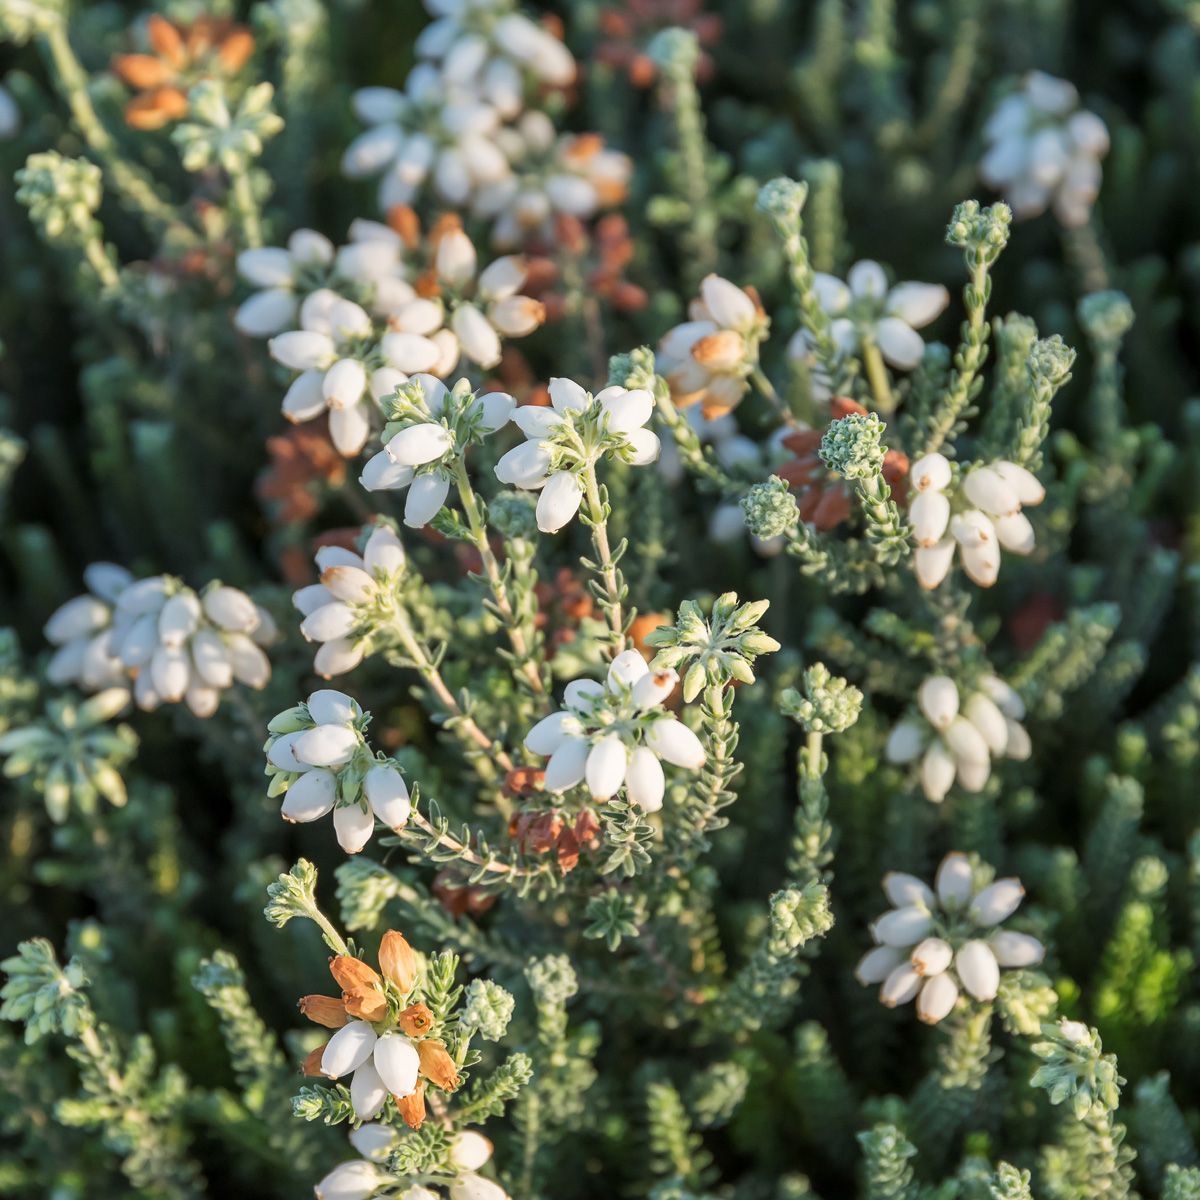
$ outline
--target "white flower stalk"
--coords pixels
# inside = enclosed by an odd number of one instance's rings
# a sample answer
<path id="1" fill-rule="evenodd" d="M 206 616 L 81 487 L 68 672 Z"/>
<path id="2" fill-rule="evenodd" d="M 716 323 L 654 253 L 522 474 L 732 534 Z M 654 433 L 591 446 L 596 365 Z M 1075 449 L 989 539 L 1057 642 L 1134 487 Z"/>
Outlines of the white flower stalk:
<path id="1" fill-rule="evenodd" d="M 299 229 L 289 237 L 286 247 L 263 247 L 241 251 L 236 262 L 239 275 L 256 290 L 241 303 L 234 317 L 235 326 L 249 337 L 268 337 L 297 327 L 302 303 L 313 293 L 326 290 L 357 303 L 379 316 L 387 316 L 417 295 L 405 276 L 401 239 L 388 226 L 358 220 L 351 226 L 351 242 L 337 249 L 327 237 L 311 229 Z"/>
<path id="2" fill-rule="evenodd" d="M 476 396 L 467 380 L 459 380 L 451 390 L 431 375 L 416 375 L 387 402 L 389 419 L 383 433 L 384 449 L 367 462 L 359 482 L 369 491 L 408 489 L 404 520 L 409 527 L 420 528 L 433 519 L 443 506 L 467 450 L 507 424 L 516 406 L 510 394 L 495 392 Z"/>
<path id="3" fill-rule="evenodd" d="M 395 613 L 406 560 L 402 544 L 393 530 L 382 523 L 370 534 L 361 555 L 338 547 L 322 547 L 315 556 L 321 582 L 301 588 L 293 596 L 293 604 L 303 617 L 301 632 L 308 640 L 321 643 L 314 660 L 314 672 L 326 679 L 349 672 L 376 648 L 377 641 Z"/>
<path id="4" fill-rule="evenodd" d="M 653 398 L 648 391 L 611 386 L 594 395 L 567 378 L 554 378 L 550 383 L 551 406 L 521 406 L 511 417 L 528 439 L 504 455 L 495 467 L 496 476 L 501 482 L 527 490 L 541 490 L 536 515 L 539 530 L 550 533 L 559 531 L 576 515 L 588 489 L 595 487 L 594 466 L 604 456 L 614 456 L 633 466 L 647 465 L 659 458 L 660 444 L 657 435 L 645 427 L 653 412 Z"/>
<path id="5" fill-rule="evenodd" d="M 411 797 L 398 765 L 392 759 L 375 754 L 364 739 L 369 717 L 350 696 L 328 688 L 312 693 L 305 702 L 279 714 L 267 725 L 270 735 L 264 747 L 269 797 L 284 795 L 281 814 L 286 821 L 305 824 L 331 814 L 339 846 L 348 854 L 360 853 L 373 834 L 376 819 L 393 832 L 404 828 L 411 813 Z"/>
<path id="6" fill-rule="evenodd" d="M 740 402 L 748 386 L 748 379 L 758 365 L 759 346 L 768 334 L 769 321 L 755 295 L 719 276 L 710 274 L 702 281 L 700 296 L 689 304 L 689 320 L 670 329 L 660 341 L 657 352 L 657 370 L 667 379 L 676 405 L 684 406 L 700 402 L 704 416 L 711 419 L 728 413 Z"/>
<path id="7" fill-rule="evenodd" d="M 466 207 L 479 189 L 506 177 L 511 168 L 495 137 L 502 119 L 501 112 L 475 89 L 474 81 L 451 85 L 430 62 L 419 63 L 408 75 L 403 91 L 382 87 L 364 88 L 354 94 L 355 113 L 370 127 L 347 146 L 342 161 L 343 173 L 352 179 L 379 177 L 378 202 L 383 213 L 398 205 L 413 205 L 429 186 L 439 200 L 454 207 Z"/>
<path id="8" fill-rule="evenodd" d="M 585 783 L 594 801 L 607 801 L 624 787 L 628 800 L 649 813 L 662 808 L 665 786 L 664 762 L 693 772 L 703 766 L 706 756 L 699 738 L 687 726 L 661 708 L 679 681 L 675 670 L 651 670 L 637 650 L 625 650 L 610 665 L 605 683 L 583 678 L 568 685 L 564 695 L 565 707 L 532 727 L 523 744 L 533 753 L 548 757 L 543 784 L 548 792 L 560 793 Z"/>
<path id="9" fill-rule="evenodd" d="M 1050 208 L 1065 227 L 1076 227 L 1086 224 L 1100 189 L 1102 178 L 1101 161 L 1108 152 L 1110 141 L 1107 128 L 1099 115 L 1079 107 L 1079 94 L 1072 83 L 1035 70 L 1026 75 L 1018 90 L 1002 99 L 983 127 L 987 147 L 979 168 L 982 179 L 1001 193 L 1018 219 L 1034 218 Z"/>
<path id="10" fill-rule="evenodd" d="M 438 68 L 448 87 L 473 87 L 508 120 L 520 114 L 528 85 L 561 88 L 569 86 L 577 76 L 575 60 L 561 39 L 517 10 L 512 0 L 490 0 L 486 3 L 426 0 L 426 7 L 434 19 L 415 40 L 417 56 Z"/>
<path id="11" fill-rule="evenodd" d="M 958 686 L 946 675 L 929 676 L 918 689 L 918 715 L 906 716 L 893 728 L 884 751 L 889 763 L 904 764 L 919 762 L 920 783 L 928 800 L 941 803 L 956 782 L 970 793 L 981 791 L 990 776 L 993 761 L 1005 758 L 1021 760 L 1028 759 L 1032 749 L 1028 734 L 1020 722 L 1026 712 L 1018 692 L 996 676 L 985 676 L 977 681 L 977 688 L 962 701 Z"/>
<path id="12" fill-rule="evenodd" d="M 886 273 L 880 263 L 863 259 L 851 267 L 844 282 L 829 274 L 815 273 L 815 289 L 818 302 L 831 319 L 830 332 L 841 354 L 867 356 L 877 351 L 888 364 L 897 369 L 908 371 L 920 364 L 926 344 L 917 331 L 932 323 L 948 306 L 949 292 L 941 285 L 908 281 L 889 286 Z M 794 357 L 803 357 L 797 350 Z"/>
<path id="13" fill-rule="evenodd" d="M 90 693 L 117 686 L 131 687 L 136 704 L 148 712 L 165 703 L 185 702 L 196 717 L 207 718 L 218 709 L 221 693 L 236 682 L 260 690 L 270 679 L 270 663 L 262 647 L 275 639 L 276 629 L 270 616 L 241 591 L 214 581 L 198 593 L 170 575 L 151 576 L 139 581 L 117 564 L 95 563 L 83 572 L 89 592 L 64 603 L 47 621 L 44 633 L 56 650 L 46 670 L 50 683 L 73 684 Z"/>
<path id="14" fill-rule="evenodd" d="M 384 339 L 384 350 L 395 353 L 413 338 L 434 343 L 440 353 L 425 370 L 444 378 L 453 371 L 461 355 L 486 370 L 500 362 L 503 340 L 528 336 L 544 323 L 546 315 L 543 303 L 520 293 L 528 272 L 524 260 L 516 256 L 500 257 L 479 272 L 476 249 L 456 216 L 443 217 L 429 234 L 433 252 L 431 278 L 436 284 L 436 294 L 424 294 L 396 307 L 389 317 L 389 332 Z"/>
<path id="15" fill-rule="evenodd" d="M 598 134 L 558 135 L 550 119 L 542 112 L 529 112 L 513 128 L 501 131 L 513 169 L 513 174 L 479 190 L 473 205 L 473 214 L 494 221 L 491 236 L 494 246 L 511 250 L 537 240 L 553 244 L 556 238 L 555 218 L 566 217 L 587 221 L 604 209 L 618 206 L 626 200 L 633 162 L 625 153 L 609 148 Z"/>
<path id="16" fill-rule="evenodd" d="M 941 863 L 932 889 L 916 876 L 892 872 L 883 879 L 883 888 L 892 907 L 872 924 L 869 931 L 876 946 L 859 961 L 855 975 L 863 985 L 880 985 L 880 1001 L 890 1008 L 914 1001 L 919 1019 L 936 1025 L 962 1003 L 993 1001 L 998 991 L 1001 968 L 1023 968 L 1038 965 L 1045 955 L 1042 943 L 1030 935 L 998 928 L 1020 905 L 1025 892 L 1017 878 L 1004 878 L 979 887 L 970 861 L 965 854 L 951 852 Z"/>
<path id="17" fill-rule="evenodd" d="M 980 587 L 992 587 L 998 577 L 1003 551 L 1022 556 L 1030 555 L 1036 544 L 1034 529 L 1022 509 L 1042 503 L 1046 490 L 1031 472 L 1009 461 L 970 465 L 956 478 L 947 458 L 936 452 L 920 459 L 911 467 L 910 480 L 913 491 L 907 515 L 916 543 L 914 569 L 921 587 L 933 590 L 945 579 L 957 553 L 965 574 Z"/>

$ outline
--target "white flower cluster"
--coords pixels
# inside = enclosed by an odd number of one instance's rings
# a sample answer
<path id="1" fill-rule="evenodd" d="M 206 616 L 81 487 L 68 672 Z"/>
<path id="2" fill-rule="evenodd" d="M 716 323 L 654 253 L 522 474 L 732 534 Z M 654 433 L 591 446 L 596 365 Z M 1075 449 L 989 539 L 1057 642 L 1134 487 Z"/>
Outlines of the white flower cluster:
<path id="1" fill-rule="evenodd" d="M 363 1157 L 337 1166 L 316 1185 L 317 1200 L 367 1200 L 381 1188 L 403 1182 L 379 1165 L 396 1146 L 396 1129 L 374 1122 L 366 1122 L 350 1133 L 350 1143 Z M 473 1129 L 463 1129 L 450 1144 L 450 1165 L 459 1173 L 450 1183 L 450 1200 L 508 1200 L 508 1195 L 502 1187 L 476 1173 L 492 1158 L 492 1142 Z M 398 1200 L 440 1200 L 439 1193 L 416 1184 L 398 1195 Z"/>
<path id="2" fill-rule="evenodd" d="M 288 239 L 286 247 L 261 247 L 242 251 L 236 260 L 239 276 L 256 289 L 237 309 L 233 322 L 240 331 L 250 337 L 268 337 L 295 327 L 304 301 L 315 292 L 327 290 L 361 303 L 377 316 L 388 317 L 416 294 L 407 281 L 400 238 L 384 225 L 360 220 L 351 225 L 349 243 L 338 248 L 324 235 L 312 229 L 295 230 Z"/>
<path id="3" fill-rule="evenodd" d="M 254 332 L 268 333 L 298 318 L 298 328 L 276 332 L 267 345 L 273 359 L 298 373 L 284 397 L 281 411 L 292 422 L 308 421 L 329 410 L 331 437 L 340 454 L 358 455 L 369 437 L 381 401 L 415 373 L 449 376 L 463 356 L 488 369 L 500 360 L 502 337 L 522 337 L 534 331 L 546 318 L 543 304 L 518 293 L 527 273 L 523 259 L 503 256 L 478 273 L 475 247 L 455 221 L 432 234 L 434 296 L 420 295 L 406 277 L 400 236 L 380 223 L 358 221 L 351 232 L 356 240 L 337 251 L 311 230 L 292 237 L 288 249 L 270 248 L 245 252 L 238 263 L 243 274 L 262 289 L 248 298 L 239 311 Z"/>
<path id="4" fill-rule="evenodd" d="M 430 0 L 428 6 L 436 19 L 418 36 L 417 51 L 422 60 L 411 70 L 402 89 L 367 87 L 354 95 L 356 113 L 369 127 L 348 146 L 341 166 L 349 178 L 380 177 L 377 200 L 383 210 L 414 203 L 429 184 L 440 201 L 464 210 L 489 192 L 494 205 L 496 190 L 512 178 L 512 162 L 527 155 L 526 136 L 518 120 L 526 110 L 527 98 L 546 88 L 564 88 L 575 79 L 575 61 L 561 40 L 502 0 L 449 2 Z"/>
<path id="5" fill-rule="evenodd" d="M 479 272 L 476 248 L 456 217 L 444 217 L 429 234 L 433 248 L 432 277 L 437 283 L 437 295 L 414 296 L 392 313 L 388 328 L 396 332 L 427 339 L 443 348 L 441 356 L 426 369 L 443 378 L 453 370 L 460 354 L 486 370 L 500 362 L 502 337 L 521 338 L 533 333 L 546 319 L 544 304 L 520 293 L 528 272 L 524 258 L 512 255 L 499 257 Z"/>
<path id="6" fill-rule="evenodd" d="M 815 276 L 815 293 L 823 311 L 831 318 L 830 333 L 840 352 L 846 356 L 858 354 L 867 346 L 875 346 L 888 364 L 900 370 L 911 370 L 921 363 L 925 348 L 924 340 L 916 331 L 932 323 L 946 308 L 949 302 L 949 293 L 943 285 L 911 281 L 901 282 L 889 287 L 886 273 L 882 265 L 872 260 L 861 260 L 850 267 L 845 282 L 832 275 L 818 272 Z M 796 335 L 801 341 L 792 351 L 794 357 L 803 357 L 799 350 L 807 344 L 804 331 Z"/>
<path id="7" fill-rule="evenodd" d="M 351 1019 L 335 1031 L 325 1046 L 320 1061 L 320 1072 L 328 1078 L 335 1080 L 351 1074 L 350 1094 L 356 1116 L 367 1121 L 378 1115 L 390 1094 L 398 1100 L 412 1095 L 417 1089 L 420 1070 L 420 1057 L 413 1041 L 394 1029 L 379 1034 L 366 1019 Z"/>
<path id="8" fill-rule="evenodd" d="M 954 681 L 944 674 L 926 678 L 918 690 L 918 708 L 922 718 L 905 717 L 892 729 L 885 751 L 889 763 L 904 764 L 920 760 L 920 780 L 927 799 L 940 804 L 956 781 L 969 793 L 981 790 L 990 776 L 992 759 L 1026 760 L 1032 751 L 1029 735 L 1020 723 L 1026 710 L 1018 692 L 996 676 L 983 676 L 975 689 L 960 706 L 960 692 Z"/>
<path id="9" fill-rule="evenodd" d="M 1107 128 L 1100 116 L 1079 107 L 1079 94 L 1071 82 L 1034 70 L 1025 76 L 1019 89 L 1002 100 L 983 127 L 987 148 L 979 168 L 983 180 L 1000 191 L 1018 218 L 1032 218 L 1051 208 L 1063 226 L 1074 227 L 1086 224 L 1102 184 L 1101 161 L 1111 145 Z"/>
<path id="10" fill-rule="evenodd" d="M 627 155 L 607 147 L 598 134 L 558 134 L 550 118 L 541 111 L 526 112 L 504 140 L 513 169 L 511 174 L 480 188 L 472 207 L 473 216 L 493 221 L 491 236 L 493 245 L 506 248 L 519 247 L 534 239 L 551 244 L 555 238 L 554 219 L 562 216 L 586 221 L 603 209 L 621 204 L 627 194 L 633 163 Z"/>
<path id="11" fill-rule="evenodd" d="M 321 547 L 315 557 L 322 582 L 304 587 L 293 593 L 293 604 L 302 615 L 301 632 L 308 640 L 322 643 L 314 658 L 314 671 L 325 679 L 346 673 L 359 664 L 370 650 L 371 631 L 385 623 L 395 603 L 399 578 L 405 568 L 406 554 L 396 533 L 385 525 L 379 525 L 370 535 L 361 555 L 339 547 Z"/>
<path id="12" fill-rule="evenodd" d="M 1045 488 L 1029 470 L 1007 461 L 970 467 L 955 487 L 951 464 L 941 453 L 931 453 L 913 463 L 909 477 L 914 494 L 907 514 L 917 545 L 913 562 L 920 585 L 933 590 L 946 578 L 957 548 L 965 574 L 977 585 L 988 588 L 996 582 L 1001 564 L 1001 549 L 1024 557 L 1035 549 L 1035 532 L 1022 507 L 1039 505 L 1045 497 Z"/>
<path id="13" fill-rule="evenodd" d="M 137 706 L 149 712 L 163 703 L 185 702 L 196 717 L 207 718 L 217 710 L 221 692 L 237 682 L 260 690 L 270 679 L 271 666 L 262 646 L 272 641 L 277 633 L 270 615 L 240 590 L 214 582 L 198 593 L 171 576 L 159 575 L 138 580 L 122 566 L 103 562 L 90 565 L 83 573 L 88 592 L 69 600 L 53 613 L 43 629 L 47 640 L 57 648 L 47 668 L 47 679 L 54 684 L 72 684 L 90 692 L 131 685 Z"/>
<path id="14" fill-rule="evenodd" d="M 676 686 L 679 678 L 674 670 L 651 670 L 637 650 L 625 650 L 610 664 L 605 684 L 589 679 L 579 679 L 566 686 L 564 697 L 565 708 L 544 718 L 529 732 L 524 743 L 530 752 L 548 757 L 544 779 L 545 790 L 558 794 L 585 782 L 594 801 L 610 800 L 624 785 L 628 799 L 648 813 L 662 808 L 665 785 L 662 761 L 693 772 L 703 766 L 707 756 L 699 739 L 687 726 L 661 708 Z"/>
<path id="15" fill-rule="evenodd" d="M 880 1001 L 891 1008 L 916 1000 L 916 1011 L 921 1020 L 934 1025 L 950 1014 L 963 993 L 985 1003 L 997 996 L 1001 968 L 1022 968 L 1037 965 L 1044 958 L 1044 946 L 1033 936 L 997 928 L 1019 907 L 1025 892 L 1017 878 L 1004 878 L 977 889 L 971 863 L 965 854 L 951 853 L 940 863 L 935 882 L 936 891 L 911 874 L 889 873 L 882 885 L 892 908 L 870 925 L 871 936 L 877 945 L 860 960 L 855 975 L 863 985 L 881 984 Z"/>
<path id="16" fill-rule="evenodd" d="M 368 1121 L 349 1134 L 349 1141 L 364 1158 L 340 1164 L 316 1185 L 316 1197 L 320 1200 L 366 1200 L 387 1184 L 393 1186 L 404 1182 L 379 1166 L 397 1144 L 396 1130 L 386 1125 Z M 508 1195 L 499 1185 L 477 1174 L 491 1158 L 493 1147 L 489 1139 L 474 1130 L 462 1130 L 451 1143 L 448 1154 L 450 1165 L 459 1172 L 448 1185 L 450 1200 L 508 1200 Z M 400 1200 L 441 1200 L 440 1194 L 422 1185 L 415 1185 L 398 1194 Z"/>
<path id="17" fill-rule="evenodd" d="M 739 404 L 748 386 L 747 381 L 758 361 L 758 347 L 767 334 L 769 322 L 755 295 L 712 273 L 701 282 L 700 296 L 689 304 L 688 320 L 670 329 L 660 341 L 657 351 L 657 369 L 667 380 L 676 404 L 682 406 L 700 402 L 705 418 L 720 417 Z"/>
<path id="18" fill-rule="evenodd" d="M 444 505 L 453 479 L 455 462 L 470 446 L 509 423 L 516 403 L 508 393 L 489 393 L 477 397 L 466 380 L 459 380 L 452 390 L 431 375 L 417 375 L 399 389 L 392 401 L 388 422 L 383 433 L 384 450 L 369 459 L 359 480 L 368 491 L 408 489 L 403 522 L 411 528 L 421 528 L 429 522 Z"/>
<path id="19" fill-rule="evenodd" d="M 651 392 L 611 386 L 593 396 L 568 378 L 555 378 L 549 383 L 550 406 L 520 406 L 511 416 L 528 440 L 506 453 L 496 465 L 495 474 L 501 482 L 527 490 L 541 490 L 536 509 L 537 526 L 545 533 L 557 532 L 576 515 L 584 496 L 585 485 L 581 478 L 603 455 L 610 454 L 633 466 L 645 465 L 657 460 L 661 449 L 657 435 L 645 427 L 652 414 L 654 403 Z"/>
<path id="20" fill-rule="evenodd" d="M 336 690 L 324 689 L 312 693 L 305 702 L 279 714 L 267 725 L 270 735 L 264 747 L 267 760 L 266 774 L 270 777 L 268 796 L 285 796 L 280 813 L 286 821 L 304 823 L 317 820 L 332 811 L 335 832 L 341 849 L 350 854 L 361 852 L 372 835 L 376 818 L 394 832 L 405 827 L 411 812 L 410 794 L 398 766 L 392 759 L 378 757 L 367 744 L 364 733 L 369 718 L 352 698 Z"/>

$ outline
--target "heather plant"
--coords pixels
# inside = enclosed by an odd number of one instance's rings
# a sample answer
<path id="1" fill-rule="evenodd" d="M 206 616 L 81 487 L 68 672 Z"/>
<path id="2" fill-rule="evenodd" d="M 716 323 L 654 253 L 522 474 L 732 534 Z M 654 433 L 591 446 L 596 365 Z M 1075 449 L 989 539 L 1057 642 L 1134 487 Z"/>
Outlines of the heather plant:
<path id="1" fill-rule="evenodd" d="M 1200 751 L 1200 409 L 1196 397 L 1200 12 L 1184 0 L 1074 6 L 1067 1 L 503 0 L 170 0 L 162 6 L 0 0 L 0 220 L 0 766 L 1 770 L 0 1193 L 19 1197 L 202 1196 L 524 1200 L 625 1196 L 661 1200 L 1188 1200 L 1200 1196 L 1200 828 L 1195 801 Z"/>

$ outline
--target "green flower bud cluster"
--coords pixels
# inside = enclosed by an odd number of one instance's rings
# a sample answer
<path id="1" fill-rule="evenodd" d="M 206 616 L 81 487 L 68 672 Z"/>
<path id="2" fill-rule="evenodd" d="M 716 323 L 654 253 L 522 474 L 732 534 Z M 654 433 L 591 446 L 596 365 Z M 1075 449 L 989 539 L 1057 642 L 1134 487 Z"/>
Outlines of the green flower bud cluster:
<path id="1" fill-rule="evenodd" d="M 1069 1103 L 1076 1118 L 1081 1121 L 1090 1117 L 1104 1118 L 1117 1108 L 1124 1079 L 1118 1074 L 1116 1056 L 1104 1053 L 1098 1032 L 1078 1021 L 1065 1019 L 1055 1024 L 1045 1024 L 1042 1028 L 1043 1041 L 1033 1044 L 1032 1050 L 1043 1062 L 1032 1077 L 1031 1084 L 1046 1090 L 1052 1104 Z"/>
<path id="2" fill-rule="evenodd" d="M 25 164 L 16 174 L 18 201 L 27 207 L 30 217 L 48 240 L 79 244 L 92 236 L 96 228 L 95 214 L 100 205 L 102 196 L 102 175 L 99 167 L 87 160 L 65 157 L 54 150 L 30 155 Z"/>
<path id="3" fill-rule="evenodd" d="M 706 686 L 723 687 L 735 680 L 749 684 L 755 681 L 752 665 L 758 656 L 779 650 L 780 644 L 756 625 L 769 607 L 769 600 L 739 604 L 736 593 L 728 592 L 716 599 L 707 618 L 697 601 L 687 601 L 679 607 L 676 624 L 658 628 L 647 636 L 647 644 L 660 650 L 652 664 L 657 668 L 676 669 L 683 677 L 684 699 L 690 703 Z"/>
<path id="4" fill-rule="evenodd" d="M 854 724 L 862 709 L 863 693 L 844 678 L 832 675 L 823 663 L 815 663 L 804 672 L 803 693 L 793 688 L 785 689 L 781 697 L 780 707 L 783 714 L 797 721 L 808 733 L 842 733 Z"/>
<path id="5" fill-rule="evenodd" d="M 283 120 L 272 109 L 273 87 L 268 83 L 262 83 L 247 90 L 234 111 L 230 109 L 223 85 L 215 80 L 203 80 L 189 92 L 189 114 L 193 119 L 176 127 L 171 136 L 180 150 L 184 167 L 190 171 L 199 171 L 216 164 L 232 175 L 242 174 L 262 153 L 264 143 L 283 129 Z"/>
<path id="6" fill-rule="evenodd" d="M 49 817 L 58 824 L 64 821 L 73 804 L 80 813 L 95 813 L 100 798 L 119 808 L 125 804 L 128 794 L 120 770 L 135 757 L 139 741 L 132 728 L 124 724 L 111 728 L 106 724 L 129 704 L 129 694 L 124 688 L 111 688 L 82 701 L 61 698 L 48 703 L 44 718 L 0 735 L 0 757 L 5 757 L 4 774 L 8 779 L 30 778 L 34 789 L 42 795 Z"/>
<path id="7" fill-rule="evenodd" d="M 748 529 L 753 536 L 766 540 L 782 535 L 795 525 L 799 519 L 798 503 L 785 481 L 775 475 L 768 480 L 752 486 L 740 501 Z"/>
<path id="8" fill-rule="evenodd" d="M 845 417 L 831 422 L 822 439 L 819 450 L 820 457 L 828 468 L 847 479 L 854 480 L 873 477 L 881 472 L 886 450 L 881 442 L 887 426 L 876 414 L 853 413 Z"/>
<path id="9" fill-rule="evenodd" d="M 515 1008 L 515 1000 L 511 993 L 491 980 L 478 978 L 471 981 L 466 990 L 459 1018 L 459 1028 L 472 1030 L 485 1041 L 498 1042 L 504 1037 Z"/>

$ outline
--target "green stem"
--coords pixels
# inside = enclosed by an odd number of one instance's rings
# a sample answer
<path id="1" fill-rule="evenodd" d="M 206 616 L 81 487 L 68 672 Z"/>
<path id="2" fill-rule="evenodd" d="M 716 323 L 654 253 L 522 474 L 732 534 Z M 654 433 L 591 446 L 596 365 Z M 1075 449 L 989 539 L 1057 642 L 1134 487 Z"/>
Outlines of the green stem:
<path id="1" fill-rule="evenodd" d="M 494 602 L 518 663 L 519 675 L 536 695 L 545 695 L 545 684 L 518 615 L 514 612 L 504 580 L 503 573 L 490 544 L 486 525 L 482 515 L 463 460 L 457 458 L 454 467 L 456 485 L 473 544 L 480 556 L 492 593 Z"/>
<path id="2" fill-rule="evenodd" d="M 589 522 L 591 526 L 593 547 L 606 598 L 605 609 L 612 636 L 614 657 L 625 648 L 625 629 L 622 605 L 624 586 L 609 544 L 607 526 L 608 510 L 600 491 L 593 463 L 586 468 L 583 477 Z"/>
<path id="3" fill-rule="evenodd" d="M 894 412 L 895 402 L 887 370 L 881 353 L 876 343 L 870 339 L 864 339 L 862 345 L 862 354 L 867 376 L 878 411 L 886 416 Z"/>
<path id="4" fill-rule="evenodd" d="M 769 403 L 783 423 L 793 426 L 799 426 L 798 419 L 785 402 L 759 364 L 756 362 L 751 374 L 751 380 L 760 393 Z"/>
<path id="5" fill-rule="evenodd" d="M 244 245 L 250 248 L 257 248 L 263 246 L 263 237 L 260 212 L 248 172 L 240 169 L 231 179 L 233 206 L 240 222 Z"/>
<path id="6" fill-rule="evenodd" d="M 64 22 L 57 22 L 45 32 L 43 42 L 60 90 L 68 105 L 75 123 L 86 142 L 99 160 L 115 188 L 161 232 L 168 232 L 192 242 L 197 240 L 194 232 L 178 220 L 174 208 L 160 197 L 140 169 L 127 162 L 113 138 L 98 116 L 88 93 L 88 76 L 71 47 Z"/>
<path id="7" fill-rule="evenodd" d="M 474 747 L 483 751 L 486 757 L 478 761 L 497 764 L 506 772 L 512 770 L 513 764 L 507 752 L 490 738 L 461 706 L 416 635 L 406 614 L 397 610 L 393 617 L 392 628 L 405 652 L 422 678 L 452 719 L 453 726 Z"/>

